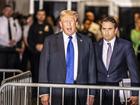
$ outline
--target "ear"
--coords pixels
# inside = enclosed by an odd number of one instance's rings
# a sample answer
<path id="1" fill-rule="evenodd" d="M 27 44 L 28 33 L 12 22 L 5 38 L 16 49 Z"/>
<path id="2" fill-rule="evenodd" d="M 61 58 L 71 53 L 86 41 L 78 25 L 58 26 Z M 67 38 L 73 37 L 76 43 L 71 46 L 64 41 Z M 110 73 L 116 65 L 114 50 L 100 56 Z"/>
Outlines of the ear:
<path id="1" fill-rule="evenodd" d="M 80 25 L 79 24 L 78 20 L 77 22 L 76 20 L 76 26 Z"/>
<path id="2" fill-rule="evenodd" d="M 60 21 L 59 20 L 59 24 L 62 29 L 62 22 Z"/>
<path id="3" fill-rule="evenodd" d="M 118 32 L 118 26 L 115 30 L 116 35 Z"/>

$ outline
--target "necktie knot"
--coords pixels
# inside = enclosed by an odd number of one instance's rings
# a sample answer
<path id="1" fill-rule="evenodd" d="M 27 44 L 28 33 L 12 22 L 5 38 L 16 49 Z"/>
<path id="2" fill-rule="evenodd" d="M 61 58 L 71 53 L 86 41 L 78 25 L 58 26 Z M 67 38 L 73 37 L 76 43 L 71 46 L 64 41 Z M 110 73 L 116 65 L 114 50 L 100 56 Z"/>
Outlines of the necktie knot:
<path id="1" fill-rule="evenodd" d="M 111 43 L 107 43 L 108 46 L 111 47 Z"/>
<path id="2" fill-rule="evenodd" d="M 69 38 L 70 41 L 72 38 L 72 36 L 67 37 Z"/>

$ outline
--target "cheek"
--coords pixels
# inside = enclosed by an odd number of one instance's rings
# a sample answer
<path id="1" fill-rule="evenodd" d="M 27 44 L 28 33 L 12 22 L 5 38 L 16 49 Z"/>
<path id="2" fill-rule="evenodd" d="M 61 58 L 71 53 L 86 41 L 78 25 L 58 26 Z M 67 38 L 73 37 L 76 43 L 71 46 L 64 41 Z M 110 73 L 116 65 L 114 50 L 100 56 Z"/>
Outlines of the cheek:
<path id="1" fill-rule="evenodd" d="M 106 32 L 104 31 L 102 31 L 102 35 L 105 36 L 106 36 Z"/>

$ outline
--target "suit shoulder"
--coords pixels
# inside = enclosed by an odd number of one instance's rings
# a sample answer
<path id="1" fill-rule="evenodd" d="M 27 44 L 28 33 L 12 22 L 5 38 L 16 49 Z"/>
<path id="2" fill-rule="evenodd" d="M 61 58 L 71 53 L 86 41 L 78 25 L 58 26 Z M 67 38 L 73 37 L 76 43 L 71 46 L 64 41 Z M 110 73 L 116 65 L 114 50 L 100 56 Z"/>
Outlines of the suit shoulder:
<path id="1" fill-rule="evenodd" d="M 87 36 L 80 33 L 77 33 L 79 37 L 80 36 L 83 40 L 91 41 L 91 39 Z"/>
<path id="2" fill-rule="evenodd" d="M 94 45 L 97 46 L 102 44 L 103 43 L 103 39 L 99 39 L 101 40 L 94 42 Z"/>
<path id="3" fill-rule="evenodd" d="M 57 34 L 52 34 L 46 37 L 45 40 L 46 41 L 47 40 L 48 41 L 52 40 L 51 41 L 55 39 L 59 36 L 60 33 L 55 33 Z"/>
<path id="4" fill-rule="evenodd" d="M 125 39 L 119 38 L 118 39 L 119 43 L 126 45 L 131 45 L 133 44 L 129 41 Z"/>

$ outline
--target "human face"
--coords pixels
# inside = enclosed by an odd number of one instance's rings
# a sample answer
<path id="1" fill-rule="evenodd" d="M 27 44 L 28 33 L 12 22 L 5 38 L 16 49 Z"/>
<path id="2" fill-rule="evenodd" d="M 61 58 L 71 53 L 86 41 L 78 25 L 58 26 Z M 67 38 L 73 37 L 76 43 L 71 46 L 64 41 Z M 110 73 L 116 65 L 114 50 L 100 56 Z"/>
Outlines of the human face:
<path id="1" fill-rule="evenodd" d="M 94 21 L 95 17 L 93 13 L 91 12 L 87 12 L 86 15 L 87 19 L 91 20 L 89 21 Z"/>
<path id="2" fill-rule="evenodd" d="M 89 29 L 91 25 L 91 21 L 90 20 L 86 20 L 84 24 L 82 25 L 84 25 L 84 29 L 87 30 Z"/>
<path id="3" fill-rule="evenodd" d="M 137 28 L 140 29 L 140 19 L 137 19 L 136 24 Z"/>
<path id="4" fill-rule="evenodd" d="M 75 16 L 73 16 L 66 14 L 66 15 L 62 17 L 60 21 L 60 25 L 63 31 L 66 35 L 71 35 L 75 33 L 76 31 L 76 22 L 77 24 Z"/>
<path id="5" fill-rule="evenodd" d="M 115 36 L 116 38 L 117 32 L 117 28 L 115 28 L 114 23 L 110 22 L 104 22 L 100 25 L 102 26 L 101 30 L 103 38 L 107 41 L 109 41 L 113 39 Z"/>
<path id="6" fill-rule="evenodd" d="M 10 17 L 11 17 L 13 13 L 13 9 L 10 7 L 6 7 L 3 11 L 3 15 L 9 18 Z"/>
<path id="7" fill-rule="evenodd" d="M 36 16 L 39 23 L 40 22 L 44 22 L 46 18 L 46 15 L 44 11 L 39 11 Z"/>

